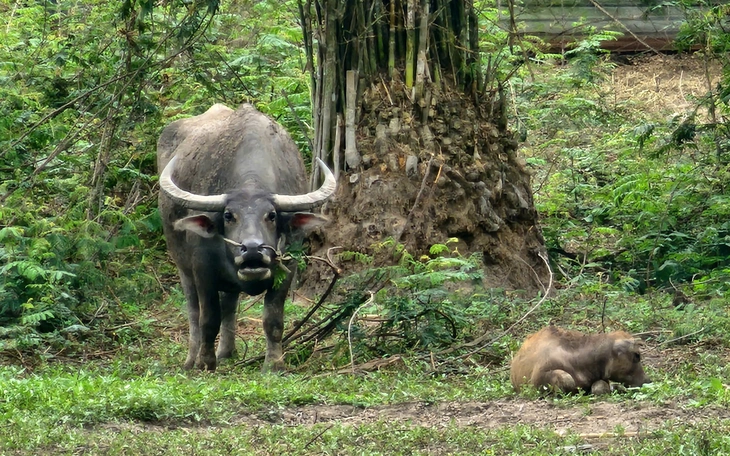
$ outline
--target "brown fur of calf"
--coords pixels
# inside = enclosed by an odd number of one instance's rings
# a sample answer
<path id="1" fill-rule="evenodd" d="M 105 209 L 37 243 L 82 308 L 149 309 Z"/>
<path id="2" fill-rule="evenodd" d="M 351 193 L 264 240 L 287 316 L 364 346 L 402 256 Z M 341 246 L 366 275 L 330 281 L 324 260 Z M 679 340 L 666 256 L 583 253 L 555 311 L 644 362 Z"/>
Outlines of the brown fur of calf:
<path id="1" fill-rule="evenodd" d="M 518 393 L 524 384 L 531 384 L 542 391 L 564 392 L 568 393 L 582 390 L 596 394 L 604 394 L 611 391 L 609 381 L 619 382 L 625 386 L 639 386 L 650 382 L 643 370 L 638 344 L 630 334 L 620 331 L 608 333 L 587 335 L 579 332 L 548 326 L 528 337 L 513 359 L 511 366 L 511 383 Z"/>

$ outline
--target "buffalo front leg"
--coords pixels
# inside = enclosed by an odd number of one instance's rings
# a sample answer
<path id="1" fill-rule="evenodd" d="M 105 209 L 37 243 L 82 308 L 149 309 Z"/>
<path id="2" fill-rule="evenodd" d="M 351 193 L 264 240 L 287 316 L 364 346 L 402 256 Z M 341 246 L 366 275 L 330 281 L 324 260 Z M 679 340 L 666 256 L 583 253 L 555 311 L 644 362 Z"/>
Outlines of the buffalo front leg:
<path id="1" fill-rule="evenodd" d="M 591 385 L 591 393 L 596 395 L 611 394 L 611 388 L 608 382 L 603 380 L 598 380 Z"/>
<path id="2" fill-rule="evenodd" d="M 201 336 L 199 323 L 200 313 L 198 297 L 196 289 L 193 280 L 180 271 L 179 275 L 181 280 L 181 284 L 186 300 L 187 311 L 189 326 L 188 354 L 185 362 L 183 368 L 187 370 L 191 369 L 195 364 L 200 348 L 201 340 Z"/>
<path id="3" fill-rule="evenodd" d="M 566 371 L 559 369 L 556 369 L 548 371 L 539 374 L 533 383 L 539 389 L 547 389 L 553 392 L 563 392 L 568 393 L 577 391 L 577 387 L 575 379 Z"/>
<path id="4" fill-rule="evenodd" d="M 236 313 L 238 304 L 239 293 L 226 293 L 222 293 L 220 304 L 221 310 L 220 341 L 216 353 L 217 360 L 220 360 L 233 357 L 235 354 L 235 341 L 237 325 Z"/>
<path id="5" fill-rule="evenodd" d="M 284 306 L 287 294 L 293 278 L 293 274 L 289 274 L 277 288 L 268 290 L 264 301 L 263 322 L 263 326 L 266 338 L 267 346 L 265 358 L 262 370 L 265 372 L 276 372 L 285 370 L 285 365 L 283 359 L 283 354 L 282 341 L 284 326 Z M 290 270 L 295 270 L 296 263 L 287 265 Z"/>
<path id="6" fill-rule="evenodd" d="M 198 367 L 205 370 L 214 371 L 216 368 L 215 341 L 219 331 L 221 322 L 221 309 L 218 291 L 214 290 L 208 290 L 204 294 L 199 294 L 200 308 L 200 331 L 201 337 L 200 350 L 198 356 Z"/>

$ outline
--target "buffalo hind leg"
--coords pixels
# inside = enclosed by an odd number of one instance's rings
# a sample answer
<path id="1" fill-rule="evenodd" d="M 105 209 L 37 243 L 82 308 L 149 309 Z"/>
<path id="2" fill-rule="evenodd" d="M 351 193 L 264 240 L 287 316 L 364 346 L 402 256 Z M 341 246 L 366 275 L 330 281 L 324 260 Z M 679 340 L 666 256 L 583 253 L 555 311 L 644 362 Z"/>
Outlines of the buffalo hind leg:
<path id="1" fill-rule="evenodd" d="M 560 369 L 556 369 L 540 373 L 534 380 L 533 383 L 539 390 L 547 390 L 553 392 L 563 392 L 568 393 L 577 391 L 577 388 L 575 380 L 568 372 Z"/>
<path id="2" fill-rule="evenodd" d="M 284 325 L 284 305 L 294 274 L 290 273 L 277 288 L 268 290 L 264 301 L 263 326 L 267 342 L 267 346 L 265 358 L 262 370 L 266 372 L 280 372 L 286 369 L 283 359 L 283 354 L 282 341 Z M 296 263 L 291 262 L 286 266 L 291 270 L 295 270 L 297 266 Z"/>
<path id="3" fill-rule="evenodd" d="M 189 328 L 188 354 L 185 362 L 183 368 L 188 370 L 194 367 L 200 349 L 201 337 L 199 322 L 200 314 L 199 302 L 197 292 L 193 280 L 180 271 L 179 274 L 181 280 L 181 284 L 186 300 Z"/>
<path id="4" fill-rule="evenodd" d="M 223 359 L 234 357 L 236 352 L 235 343 L 237 324 L 237 317 L 236 313 L 238 305 L 239 293 L 226 293 L 222 293 L 220 302 L 221 312 L 220 339 L 216 353 L 216 357 L 219 361 Z"/>

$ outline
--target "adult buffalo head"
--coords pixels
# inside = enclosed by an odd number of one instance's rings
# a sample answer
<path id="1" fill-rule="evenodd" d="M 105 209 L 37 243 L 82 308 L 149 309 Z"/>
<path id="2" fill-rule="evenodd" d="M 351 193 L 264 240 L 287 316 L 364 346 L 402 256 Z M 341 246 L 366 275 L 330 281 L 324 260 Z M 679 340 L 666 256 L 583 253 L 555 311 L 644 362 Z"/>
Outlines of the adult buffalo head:
<path id="1" fill-rule="evenodd" d="M 176 155 L 168 162 L 160 176 L 160 187 L 178 206 L 194 211 L 207 212 L 188 216 L 175 221 L 175 230 L 187 230 L 205 238 L 221 237 L 226 244 L 235 266 L 235 274 L 240 282 L 241 291 L 255 296 L 270 288 L 274 279 L 273 272 L 282 256 L 281 250 L 286 243 L 286 239 L 296 231 L 307 231 L 322 224 L 326 219 L 310 212 L 305 212 L 321 205 L 336 191 L 335 177 L 321 159 L 316 159 L 324 177 L 324 181 L 318 190 L 300 195 L 281 195 L 264 191 L 252 184 L 228 193 L 212 195 L 198 195 L 179 188 L 172 179 L 177 159 Z"/>

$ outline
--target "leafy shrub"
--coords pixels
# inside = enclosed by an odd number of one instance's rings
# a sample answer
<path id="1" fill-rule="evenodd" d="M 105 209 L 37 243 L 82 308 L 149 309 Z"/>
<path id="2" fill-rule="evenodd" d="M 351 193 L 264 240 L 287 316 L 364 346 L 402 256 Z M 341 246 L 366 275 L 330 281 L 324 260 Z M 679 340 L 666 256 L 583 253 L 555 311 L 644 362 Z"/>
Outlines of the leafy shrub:
<path id="1" fill-rule="evenodd" d="M 499 307 L 502 300 L 498 293 L 486 291 L 482 283 L 483 273 L 481 255 L 475 254 L 465 257 L 449 246 L 455 239 L 431 247 L 429 256 L 416 259 L 401 244 L 389 239 L 375 246 L 375 253 L 371 256 L 360 253 L 344 252 L 340 259 L 349 258 L 370 265 L 368 269 L 344 278 L 340 295 L 360 297 L 355 306 L 357 313 L 352 319 L 353 325 L 349 325 L 352 310 L 342 319 L 339 328 L 346 335 L 350 333 L 359 360 L 412 351 L 432 351 L 454 346 L 480 335 L 489 327 L 497 327 L 509 316 Z M 395 265 L 382 266 L 382 264 L 392 264 L 392 260 L 397 260 Z M 370 292 L 373 299 L 366 299 Z"/>

